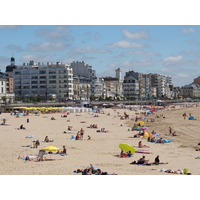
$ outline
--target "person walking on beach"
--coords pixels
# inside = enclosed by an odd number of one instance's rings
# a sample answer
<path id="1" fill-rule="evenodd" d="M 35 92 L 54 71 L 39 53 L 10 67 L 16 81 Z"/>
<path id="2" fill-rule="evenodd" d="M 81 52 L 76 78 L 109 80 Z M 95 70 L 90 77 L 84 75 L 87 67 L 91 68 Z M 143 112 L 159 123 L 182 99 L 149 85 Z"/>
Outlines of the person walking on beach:
<path id="1" fill-rule="evenodd" d="M 173 128 L 169 127 L 169 135 L 173 134 L 172 133 L 172 129 Z"/>
<path id="2" fill-rule="evenodd" d="M 84 132 L 83 128 L 81 128 L 80 133 L 80 139 L 83 139 Z"/>

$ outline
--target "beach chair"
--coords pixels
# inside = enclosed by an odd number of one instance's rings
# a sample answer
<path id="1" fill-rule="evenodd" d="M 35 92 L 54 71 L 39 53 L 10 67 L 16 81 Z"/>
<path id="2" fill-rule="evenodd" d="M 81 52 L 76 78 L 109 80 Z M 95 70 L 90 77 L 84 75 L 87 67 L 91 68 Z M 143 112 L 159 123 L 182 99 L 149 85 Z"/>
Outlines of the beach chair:
<path id="1" fill-rule="evenodd" d="M 91 169 L 92 167 L 92 172 L 93 174 L 97 172 L 98 168 L 92 164 L 90 164 Z"/>
<path id="2" fill-rule="evenodd" d="M 39 150 L 38 156 L 37 157 L 37 161 L 39 161 L 43 160 L 43 156 L 45 155 L 46 151 L 44 150 Z"/>

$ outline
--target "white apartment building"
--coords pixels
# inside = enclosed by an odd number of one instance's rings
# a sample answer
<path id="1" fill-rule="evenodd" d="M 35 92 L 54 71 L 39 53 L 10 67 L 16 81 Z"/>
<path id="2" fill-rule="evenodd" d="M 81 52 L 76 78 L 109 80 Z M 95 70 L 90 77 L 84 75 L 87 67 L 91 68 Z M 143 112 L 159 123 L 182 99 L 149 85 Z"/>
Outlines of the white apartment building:
<path id="1" fill-rule="evenodd" d="M 27 96 L 28 97 L 39 96 L 44 97 L 47 99 L 53 96 L 60 100 L 72 99 L 73 93 L 73 73 L 72 68 L 68 65 L 57 62 L 56 64 L 52 63 L 42 64 L 31 61 L 26 65 L 25 63 L 21 66 L 17 66 L 13 69 L 12 74 L 14 81 L 14 91 L 16 96 L 20 96 L 22 98 Z"/>
<path id="2" fill-rule="evenodd" d="M 157 90 L 157 97 L 160 97 L 165 96 L 169 98 L 171 97 L 170 85 L 172 85 L 172 78 L 169 76 L 162 75 L 158 74 L 150 74 L 151 76 L 151 86 L 156 88 Z"/>
<path id="3" fill-rule="evenodd" d="M 73 76 L 75 77 L 79 77 L 81 81 L 84 81 L 85 84 L 90 84 L 90 95 L 95 95 L 95 89 L 96 79 L 97 79 L 95 70 L 92 70 L 92 66 L 91 66 L 83 61 L 82 62 L 78 62 L 77 60 L 77 62 L 73 61 L 70 65 L 70 66 L 73 70 Z M 80 82 L 82 83 L 83 83 L 83 82 Z"/>
<path id="4" fill-rule="evenodd" d="M 2 104 L 4 101 L 3 97 L 7 96 L 6 95 L 6 79 L 1 77 L 0 80 L 0 100 Z"/>

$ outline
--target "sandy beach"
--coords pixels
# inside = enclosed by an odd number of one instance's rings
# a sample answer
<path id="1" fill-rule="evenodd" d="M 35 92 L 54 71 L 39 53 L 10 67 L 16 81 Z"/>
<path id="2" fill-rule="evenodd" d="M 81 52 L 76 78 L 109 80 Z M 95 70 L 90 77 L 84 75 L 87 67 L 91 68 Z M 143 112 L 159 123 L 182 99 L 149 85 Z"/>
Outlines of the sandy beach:
<path id="1" fill-rule="evenodd" d="M 103 109 L 104 114 L 91 112 L 89 113 L 70 113 L 66 118 L 61 117 L 62 113 L 42 114 L 37 115 L 33 114 L 26 116 L 21 115 L 17 118 L 9 113 L 1 113 L 1 119 L 6 118 L 6 125 L 0 125 L 1 132 L 0 137 L 1 154 L 0 161 L 1 166 L 0 171 L 0 175 L 81 175 L 73 172 L 78 169 L 84 169 L 92 164 L 103 171 L 120 175 L 168 175 L 183 176 L 179 174 L 160 172 L 161 169 L 170 169 L 175 170 L 187 168 L 192 175 L 200 175 L 200 159 L 194 159 L 200 155 L 200 151 L 195 151 L 200 141 L 199 131 L 200 127 L 200 117 L 199 115 L 200 107 L 189 107 L 189 108 L 177 106 L 176 108 L 170 108 L 162 110 L 150 115 L 145 120 L 143 114 L 138 115 L 148 128 L 149 133 L 155 130 L 160 135 L 156 138 L 162 137 L 163 139 L 172 140 L 170 143 L 158 144 L 160 143 L 149 143 L 145 138 L 132 138 L 138 131 L 128 131 L 132 128 L 137 113 L 143 112 L 143 110 L 115 109 Z M 19 157 L 32 156 L 36 156 L 41 148 L 48 146 L 55 146 L 61 149 L 65 144 L 67 151 L 67 155 L 63 156 L 56 154 L 52 155 L 48 154 L 44 156 L 48 159 L 56 159 L 52 161 L 42 161 L 38 162 L 32 161 L 27 162 Z M 150 148 L 143 148 L 153 154 L 134 153 L 133 157 L 127 158 L 120 158 L 116 157 L 120 152 L 119 143 L 126 143 L 136 147 L 139 141 Z M 144 154 L 150 162 L 154 162 L 155 157 L 159 154 L 161 162 L 167 162 L 169 164 L 145 166 L 132 165 L 130 163 L 142 157 Z M 82 140 L 70 140 L 71 136 L 76 134 L 82 127 L 85 132 Z M 37 139 L 41 142 L 37 149 L 26 146 L 32 144 L 32 141 Z M 196 118 L 196 120 L 190 120 L 186 119 L 182 116 L 184 112 L 190 114 Z M 120 117 L 126 111 L 130 118 L 126 120 L 121 120 Z M 169 133 L 169 126 L 175 132 L 178 136 L 164 135 Z M 55 141 L 48 143 L 42 142 L 46 136 Z M 87 128 L 92 124 L 97 124 L 99 128 Z M 26 129 L 22 130 L 17 130 L 23 124 Z M 103 128 L 109 132 L 96 132 Z M 72 131 L 67 131 L 68 126 L 72 126 Z M 25 138 L 29 135 L 34 135 L 34 138 Z M 152 117 L 155 121 L 153 122 L 149 121 Z M 92 140 L 87 140 L 89 134 Z M 52 116 L 57 120 L 50 120 Z M 156 118 L 156 115 L 165 117 Z M 96 113 L 99 117 L 93 117 Z M 26 122 L 28 117 L 29 123 Z M 70 133 L 62 133 L 65 131 Z"/>

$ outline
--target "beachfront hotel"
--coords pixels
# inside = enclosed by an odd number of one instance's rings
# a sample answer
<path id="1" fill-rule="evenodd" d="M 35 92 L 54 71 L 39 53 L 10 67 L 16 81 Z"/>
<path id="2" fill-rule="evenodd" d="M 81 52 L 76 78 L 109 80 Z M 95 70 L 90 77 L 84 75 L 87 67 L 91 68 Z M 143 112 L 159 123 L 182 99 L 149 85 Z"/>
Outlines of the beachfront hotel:
<path id="1" fill-rule="evenodd" d="M 123 93 L 126 98 L 143 99 L 150 99 L 154 97 L 165 97 L 170 98 L 172 94 L 172 88 L 173 90 L 172 83 L 172 78 L 168 76 L 157 74 L 144 74 L 136 72 L 132 70 L 133 71 L 126 72 L 123 83 Z"/>
<path id="2" fill-rule="evenodd" d="M 23 99 L 26 97 L 42 96 L 45 99 L 52 98 L 56 98 L 60 100 L 65 99 L 72 99 L 73 93 L 73 74 L 72 69 L 69 65 L 63 64 L 59 62 L 55 63 L 51 63 L 47 62 L 47 64 L 42 63 L 34 63 L 34 61 L 31 61 L 20 66 L 17 66 L 12 63 L 13 59 L 11 57 L 11 65 L 6 67 L 6 73 L 11 77 L 13 77 L 14 83 L 13 85 L 14 89 L 15 96 L 21 98 L 19 99 Z"/>

